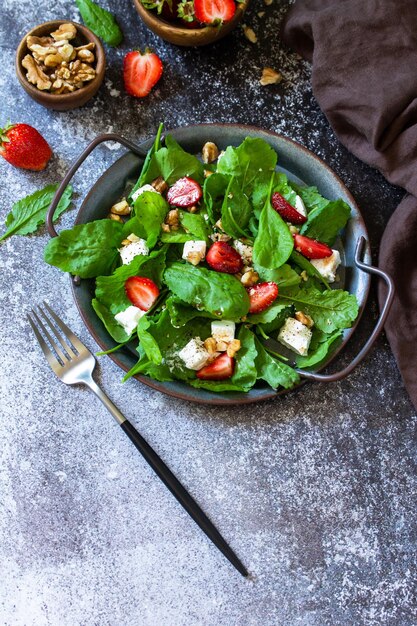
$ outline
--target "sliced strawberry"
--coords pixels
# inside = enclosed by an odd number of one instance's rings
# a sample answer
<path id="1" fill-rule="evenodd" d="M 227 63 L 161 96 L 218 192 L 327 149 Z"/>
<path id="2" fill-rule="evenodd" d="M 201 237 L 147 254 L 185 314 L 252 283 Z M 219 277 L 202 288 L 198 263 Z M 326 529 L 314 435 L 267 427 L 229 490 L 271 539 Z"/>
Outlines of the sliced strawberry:
<path id="1" fill-rule="evenodd" d="M 298 234 L 294 235 L 295 249 L 308 259 L 318 259 L 325 258 L 331 256 L 333 252 L 329 246 L 314 239 Z"/>
<path id="2" fill-rule="evenodd" d="M 273 192 L 271 199 L 271 203 L 273 207 L 280 215 L 284 220 L 291 223 L 291 224 L 298 225 L 305 223 L 307 221 L 307 217 L 302 214 L 285 199 L 282 195 L 277 192 Z"/>
<path id="3" fill-rule="evenodd" d="M 188 177 L 183 177 L 175 182 L 169 189 L 167 193 L 167 199 L 169 203 L 174 206 L 186 208 L 194 205 L 199 202 L 202 196 L 202 189 L 198 182 Z"/>
<path id="4" fill-rule="evenodd" d="M 145 311 L 149 310 L 159 296 L 159 289 L 155 283 L 150 279 L 146 277 L 132 276 L 127 279 L 125 283 L 125 289 L 127 297 L 133 305 Z"/>
<path id="5" fill-rule="evenodd" d="M 195 8 L 195 17 L 201 22 L 207 24 L 216 24 L 229 21 L 233 18 L 236 10 L 236 5 L 234 0 L 195 0 L 194 4 Z"/>
<path id="6" fill-rule="evenodd" d="M 243 267 L 243 260 L 238 252 L 226 242 L 219 241 L 212 244 L 206 255 L 206 261 L 210 267 L 216 271 L 229 274 L 235 274 L 241 271 Z"/>
<path id="7" fill-rule="evenodd" d="M 196 372 L 197 379 L 218 381 L 228 379 L 233 375 L 235 363 L 234 358 L 228 356 L 227 353 L 222 353 L 212 362 Z"/>
<path id="8" fill-rule="evenodd" d="M 149 94 L 151 90 L 161 77 L 163 70 L 162 62 L 158 56 L 147 49 L 144 54 L 137 50 L 127 53 L 124 58 L 123 75 L 126 91 L 131 95 L 138 97 L 143 97 Z"/>
<path id="9" fill-rule="evenodd" d="M 249 313 L 258 313 L 263 311 L 271 305 L 276 299 L 278 295 L 278 285 L 274 282 L 262 282 L 264 283 L 259 283 L 247 289 L 250 299 L 250 304 Z"/>

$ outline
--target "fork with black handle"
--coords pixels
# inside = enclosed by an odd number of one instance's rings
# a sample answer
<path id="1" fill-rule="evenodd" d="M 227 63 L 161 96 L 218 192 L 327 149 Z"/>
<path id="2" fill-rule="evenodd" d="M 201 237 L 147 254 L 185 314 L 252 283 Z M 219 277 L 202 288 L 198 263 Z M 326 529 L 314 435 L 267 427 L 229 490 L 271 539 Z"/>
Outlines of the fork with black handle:
<path id="1" fill-rule="evenodd" d="M 85 345 L 80 341 L 48 305 L 44 301 L 44 309 L 38 307 L 42 320 L 34 309 L 28 317 L 31 326 L 49 364 L 53 371 L 63 383 L 70 385 L 77 384 L 83 384 L 90 388 L 99 398 L 148 463 L 178 501 L 204 532 L 237 570 L 244 576 L 248 576 L 248 572 L 240 560 L 195 501 L 162 460 L 95 382 L 92 375 L 96 362 L 95 358 Z"/>

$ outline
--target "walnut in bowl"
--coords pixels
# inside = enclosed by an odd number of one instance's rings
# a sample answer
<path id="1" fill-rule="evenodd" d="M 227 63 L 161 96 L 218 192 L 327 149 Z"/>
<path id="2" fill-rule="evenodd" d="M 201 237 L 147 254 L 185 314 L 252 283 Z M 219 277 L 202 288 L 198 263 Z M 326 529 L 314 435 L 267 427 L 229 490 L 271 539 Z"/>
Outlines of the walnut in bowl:
<path id="1" fill-rule="evenodd" d="M 36 101 L 46 107 L 62 111 L 82 106 L 97 92 L 104 78 L 105 64 L 105 56 L 103 46 L 97 37 L 86 27 L 76 23 L 67 21 L 51 21 L 38 26 L 25 35 L 18 47 L 16 55 L 16 71 L 19 81 L 27 93 Z"/>

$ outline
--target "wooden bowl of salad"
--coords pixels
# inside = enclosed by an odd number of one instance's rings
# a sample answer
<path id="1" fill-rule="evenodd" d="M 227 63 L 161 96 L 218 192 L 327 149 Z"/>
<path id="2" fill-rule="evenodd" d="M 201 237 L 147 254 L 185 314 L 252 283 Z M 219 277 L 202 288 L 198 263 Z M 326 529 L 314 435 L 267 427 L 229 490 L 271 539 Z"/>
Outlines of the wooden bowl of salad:
<path id="1" fill-rule="evenodd" d="M 227 35 L 242 19 L 250 0 L 244 0 L 240 2 L 233 0 L 174 0 L 170 3 L 166 0 L 134 0 L 135 7 L 141 18 L 152 31 L 166 41 L 181 46 L 201 46 L 213 43 Z"/>

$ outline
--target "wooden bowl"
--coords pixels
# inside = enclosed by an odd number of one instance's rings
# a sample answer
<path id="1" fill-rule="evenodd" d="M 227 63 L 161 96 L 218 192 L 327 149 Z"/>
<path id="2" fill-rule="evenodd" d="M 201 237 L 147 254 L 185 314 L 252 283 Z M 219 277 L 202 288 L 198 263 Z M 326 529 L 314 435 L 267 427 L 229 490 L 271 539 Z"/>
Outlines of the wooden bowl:
<path id="1" fill-rule="evenodd" d="M 185 28 L 165 20 L 143 6 L 140 0 L 134 0 L 135 7 L 141 18 L 152 31 L 163 39 L 176 45 L 183 46 L 201 46 L 216 42 L 228 34 L 241 21 L 250 1 L 246 0 L 237 4 L 236 11 L 231 21 L 223 23 L 220 27 L 212 26 L 208 26 L 198 29 Z"/>
<path id="2" fill-rule="evenodd" d="M 60 111 L 74 109 L 82 106 L 95 95 L 104 79 L 105 66 L 106 62 L 104 49 L 99 39 L 95 36 L 93 32 L 84 26 L 69 20 L 58 20 L 44 23 L 35 27 L 23 37 L 17 49 L 15 61 L 15 67 L 17 76 L 20 83 L 26 92 L 37 102 L 45 107 Z M 96 59 L 95 65 L 96 77 L 81 88 L 73 92 L 64 94 L 54 94 L 47 91 L 40 90 L 34 85 L 28 82 L 26 75 L 26 70 L 22 66 L 22 60 L 29 52 L 26 41 L 28 36 L 36 36 L 38 37 L 47 36 L 52 32 L 58 29 L 60 25 L 67 23 L 73 23 L 77 30 L 77 35 L 74 41 L 76 45 L 84 45 L 91 42 L 95 43 L 95 48 L 94 52 Z"/>

